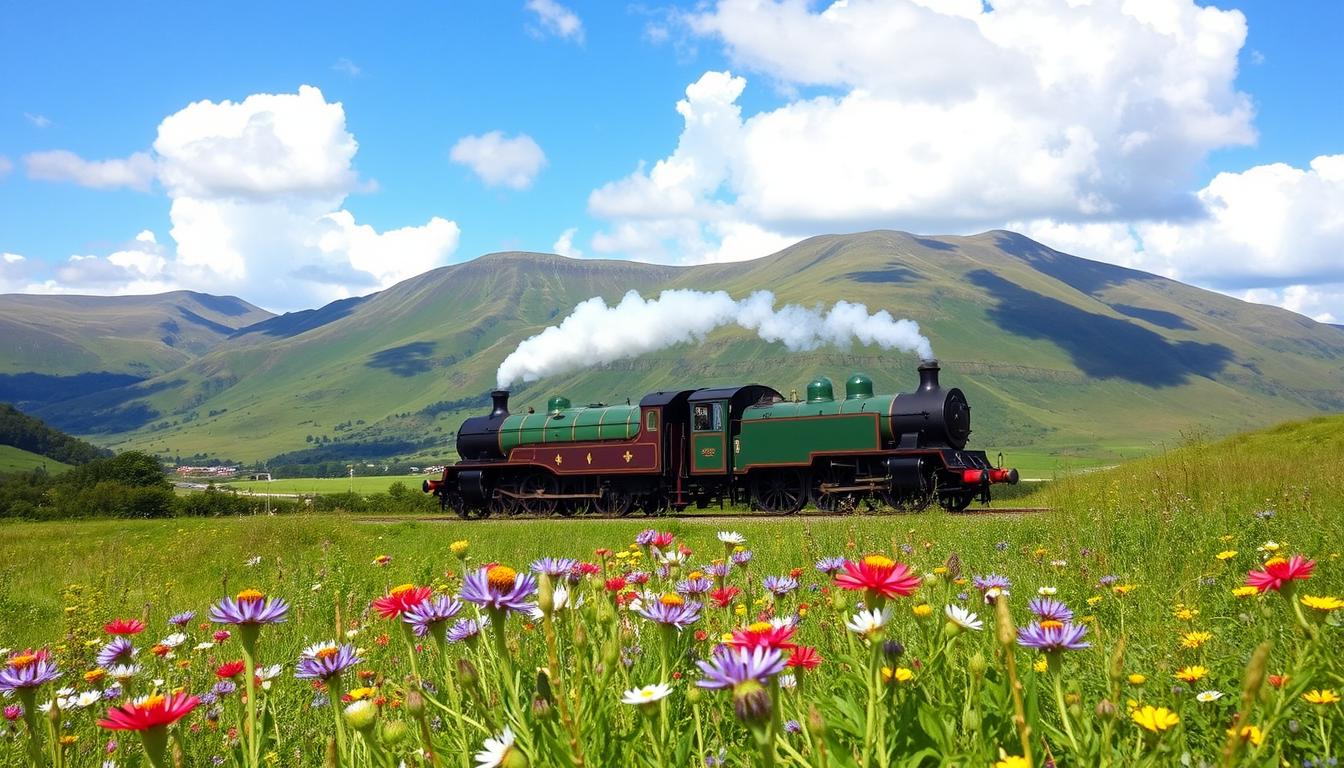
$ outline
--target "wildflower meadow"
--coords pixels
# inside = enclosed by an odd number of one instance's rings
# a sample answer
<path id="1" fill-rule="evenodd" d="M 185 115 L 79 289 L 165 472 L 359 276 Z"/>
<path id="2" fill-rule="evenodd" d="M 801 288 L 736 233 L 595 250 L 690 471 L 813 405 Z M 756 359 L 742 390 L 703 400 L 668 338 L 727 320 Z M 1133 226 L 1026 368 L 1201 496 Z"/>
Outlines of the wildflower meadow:
<path id="1" fill-rule="evenodd" d="M 1054 511 L 1035 515 L 961 516 L 938 512 L 848 518 L 371 523 L 333 516 L 14 526 L 1 573 L 0 766 L 86 766 L 505 766 L 908 766 L 1333 765 L 1341 750 L 1344 600 L 1339 477 L 1314 486 L 1260 473 L 1238 485 L 1218 482 L 1178 456 L 1058 485 L 1046 497 Z"/>

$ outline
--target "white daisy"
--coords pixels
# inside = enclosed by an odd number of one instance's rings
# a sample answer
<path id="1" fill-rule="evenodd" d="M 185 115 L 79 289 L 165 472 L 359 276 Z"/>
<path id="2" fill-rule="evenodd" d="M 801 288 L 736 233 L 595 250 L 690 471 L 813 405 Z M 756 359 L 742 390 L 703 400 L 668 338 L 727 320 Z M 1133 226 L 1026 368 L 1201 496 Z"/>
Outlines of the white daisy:
<path id="1" fill-rule="evenodd" d="M 960 606 L 949 604 L 945 608 L 945 614 L 951 622 L 963 629 L 975 631 L 979 631 L 983 629 L 983 622 L 976 614 Z"/>
<path id="2" fill-rule="evenodd" d="M 1057 588 L 1052 586 L 1043 586 L 1038 588 L 1038 594 L 1042 596 L 1053 596 L 1057 594 Z"/>
<path id="3" fill-rule="evenodd" d="M 76 696 L 75 703 L 77 707 L 82 708 L 98 703 L 102 700 L 101 694 L 97 691 L 86 691 Z"/>
<path id="4" fill-rule="evenodd" d="M 215 644 L 209 641 L 205 641 L 197 644 L 193 650 L 197 651 L 201 651 L 208 650 L 214 648 Z"/>
<path id="5" fill-rule="evenodd" d="M 1214 690 L 1207 690 L 1197 694 L 1196 699 L 1202 703 L 1207 703 L 1216 701 L 1224 695 L 1223 692 Z"/>
<path id="6" fill-rule="evenodd" d="M 654 703 L 668 696 L 672 690 L 670 685 L 663 683 L 658 683 L 638 688 L 634 688 L 624 692 L 621 702 L 632 705 L 645 705 Z"/>
<path id="7" fill-rule="evenodd" d="M 173 633 L 166 637 L 161 642 L 161 644 L 170 648 L 176 648 L 180 646 L 188 639 L 186 635 L 182 633 Z"/>
<path id="8" fill-rule="evenodd" d="M 258 565 L 262 562 L 262 558 L 259 556 L 255 556 L 245 561 L 245 565 L 249 567 L 253 567 Z"/>
<path id="9" fill-rule="evenodd" d="M 335 642 L 329 641 L 321 641 L 308 646 L 301 651 L 300 658 L 317 658 L 318 654 L 324 651 L 335 650 L 339 647 Z"/>
<path id="10" fill-rule="evenodd" d="M 132 677 L 141 671 L 140 666 L 135 664 L 117 664 L 108 670 L 108 675 L 113 678 L 119 680 Z"/>
<path id="11" fill-rule="evenodd" d="M 481 750 L 474 755 L 477 764 L 476 768 L 498 768 L 503 765 L 513 747 L 515 737 L 510 727 L 505 726 L 503 733 L 497 738 L 486 739 Z"/>
<path id="12" fill-rule="evenodd" d="M 719 541 L 727 545 L 737 546 L 745 544 L 745 538 L 741 533 L 730 531 L 718 531 L 717 536 Z"/>
<path id="13" fill-rule="evenodd" d="M 861 610 L 848 620 L 846 627 L 854 633 L 865 636 L 870 636 L 878 632 L 885 626 L 891 615 L 889 609 L 881 610 Z"/>

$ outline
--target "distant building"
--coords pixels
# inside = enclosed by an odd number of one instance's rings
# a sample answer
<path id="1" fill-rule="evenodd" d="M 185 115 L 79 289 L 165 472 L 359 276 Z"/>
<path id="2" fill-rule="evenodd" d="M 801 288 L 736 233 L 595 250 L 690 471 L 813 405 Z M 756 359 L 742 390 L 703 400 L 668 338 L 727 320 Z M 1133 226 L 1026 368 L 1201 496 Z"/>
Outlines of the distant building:
<path id="1" fill-rule="evenodd" d="M 178 476 L 187 477 L 212 477 L 231 478 L 236 476 L 238 472 L 236 467 L 215 466 L 211 467 L 185 466 L 177 466 L 175 472 Z"/>

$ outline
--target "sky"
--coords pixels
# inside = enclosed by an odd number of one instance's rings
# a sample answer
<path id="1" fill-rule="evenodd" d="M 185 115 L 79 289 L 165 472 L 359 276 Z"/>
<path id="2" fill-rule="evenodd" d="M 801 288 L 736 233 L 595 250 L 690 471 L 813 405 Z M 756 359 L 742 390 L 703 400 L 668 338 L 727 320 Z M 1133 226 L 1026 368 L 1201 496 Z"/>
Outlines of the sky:
<path id="1" fill-rule="evenodd" d="M 303 309 L 381 289 L 435 267 L 506 249 L 683 264 L 761 257 L 811 235 L 886 228 L 936 236 L 1010 228 L 1068 253 L 1145 270 L 1332 323 L 1344 320 L 1344 4 L 1332 0 L 1230 0 L 1210 5 L 1181 0 L 712 0 L 680 4 L 563 0 L 491 0 L 397 4 L 230 3 L 21 3 L 3 0 L 0 17 L 0 292 L 134 294 L 183 288 L 238 296 L 275 312 Z"/>

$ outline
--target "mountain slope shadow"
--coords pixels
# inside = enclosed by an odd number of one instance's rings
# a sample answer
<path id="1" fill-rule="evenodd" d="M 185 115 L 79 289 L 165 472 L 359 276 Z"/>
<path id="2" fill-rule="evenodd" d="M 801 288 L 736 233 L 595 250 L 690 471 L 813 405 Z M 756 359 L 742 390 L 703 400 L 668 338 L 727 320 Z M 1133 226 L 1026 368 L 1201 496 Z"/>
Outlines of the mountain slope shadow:
<path id="1" fill-rule="evenodd" d="M 430 357 L 436 346 L 435 342 L 420 341 L 385 349 L 371 355 L 366 365 L 372 368 L 385 369 L 400 377 L 406 378 L 430 371 L 434 366 L 433 361 Z"/>
<path id="2" fill-rule="evenodd" d="M 997 299 L 998 304 L 989 314 L 990 319 L 1004 329 L 1019 336 L 1050 341 L 1066 351 L 1080 370 L 1092 378 L 1118 378 L 1154 387 L 1178 386 L 1193 376 L 1213 377 L 1234 357 L 1226 346 L 1189 341 L 1173 342 L 1154 332 L 1128 321 L 1088 312 L 1063 302 L 1026 289 L 986 270 L 976 270 L 967 275 L 968 279 Z"/>

